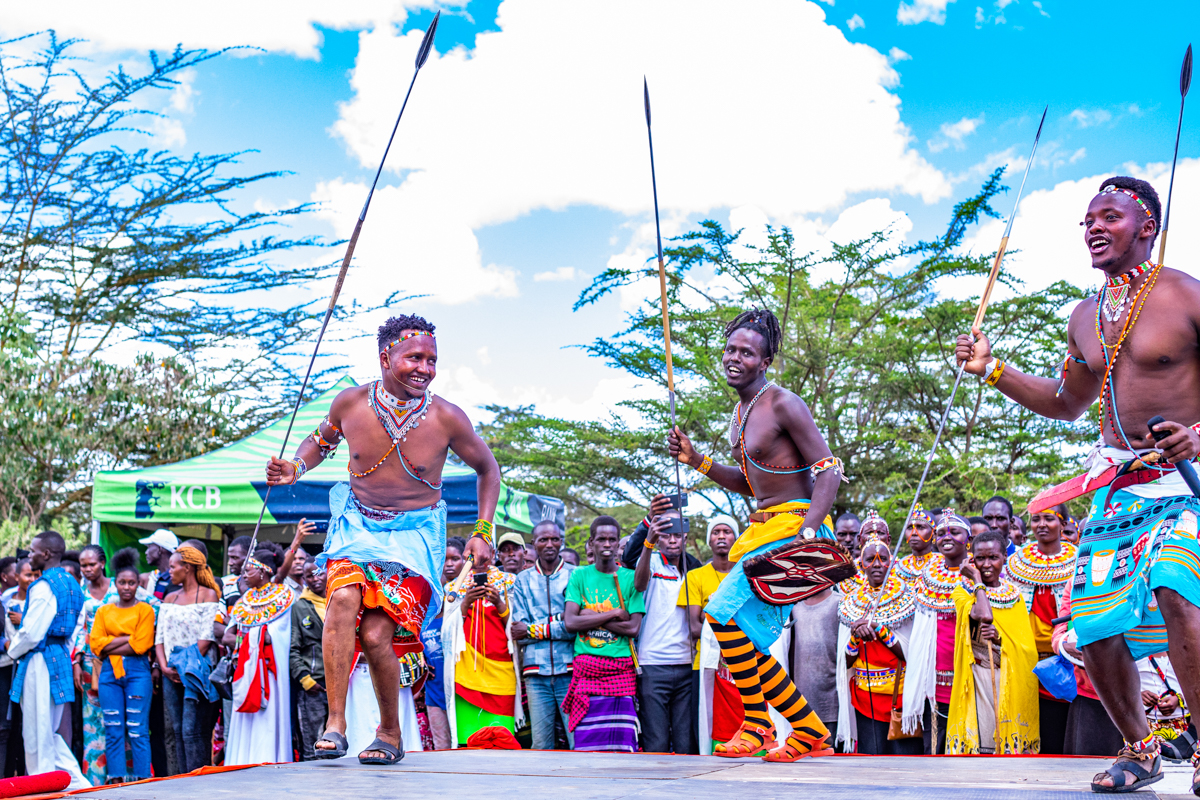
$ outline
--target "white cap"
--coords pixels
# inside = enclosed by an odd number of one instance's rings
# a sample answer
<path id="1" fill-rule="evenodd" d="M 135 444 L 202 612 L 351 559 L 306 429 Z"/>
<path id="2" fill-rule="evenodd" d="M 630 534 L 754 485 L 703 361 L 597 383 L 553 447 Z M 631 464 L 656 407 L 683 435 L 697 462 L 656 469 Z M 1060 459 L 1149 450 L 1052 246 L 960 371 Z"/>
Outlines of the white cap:
<path id="1" fill-rule="evenodd" d="M 739 523 L 731 516 L 722 514 L 718 514 L 710 519 L 708 523 L 708 528 L 707 535 L 711 535 L 714 528 L 718 525 L 724 524 L 730 528 L 737 538 L 740 534 Z"/>
<path id="2" fill-rule="evenodd" d="M 138 540 L 140 544 L 147 545 L 154 544 L 172 553 L 173 553 L 179 548 L 179 539 L 173 532 L 168 529 L 163 528 L 155 531 L 150 535 L 144 538 Z"/>

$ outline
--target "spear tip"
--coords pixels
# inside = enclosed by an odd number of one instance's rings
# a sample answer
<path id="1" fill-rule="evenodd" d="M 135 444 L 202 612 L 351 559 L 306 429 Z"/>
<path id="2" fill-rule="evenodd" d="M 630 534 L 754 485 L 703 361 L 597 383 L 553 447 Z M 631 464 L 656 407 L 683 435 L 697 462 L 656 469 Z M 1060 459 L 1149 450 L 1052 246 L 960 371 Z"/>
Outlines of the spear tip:
<path id="1" fill-rule="evenodd" d="M 1180 82 L 1180 87 L 1181 97 L 1185 97 L 1189 90 L 1190 86 L 1192 71 L 1192 62 L 1193 56 L 1190 42 L 1186 51 L 1181 69 Z"/>
<path id="2" fill-rule="evenodd" d="M 417 71 L 425 64 L 433 45 L 435 33 L 440 17 L 440 9 L 435 15 L 434 19 L 425 33 L 417 54 L 415 64 Z"/>
<path id="3" fill-rule="evenodd" d="M 646 78 L 644 75 L 644 105 L 647 125 L 650 126 L 651 122 L 651 114 L 650 101 L 648 89 L 648 83 Z"/>
<path id="4" fill-rule="evenodd" d="M 1042 131 L 1045 119 L 1047 115 L 1048 111 L 1048 103 L 1044 108 L 1044 110 L 1040 120 L 1039 125 L 1037 132 L 1035 136 L 1035 144 L 1040 139 L 1040 135 Z"/>

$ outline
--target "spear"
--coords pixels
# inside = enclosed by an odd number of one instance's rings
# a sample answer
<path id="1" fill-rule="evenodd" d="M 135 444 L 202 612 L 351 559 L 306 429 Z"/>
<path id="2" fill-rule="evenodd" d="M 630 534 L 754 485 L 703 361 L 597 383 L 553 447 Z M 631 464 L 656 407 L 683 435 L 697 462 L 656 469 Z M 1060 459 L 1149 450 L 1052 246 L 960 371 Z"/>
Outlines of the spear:
<path id="1" fill-rule="evenodd" d="M 424 35 L 415 60 L 415 69 L 403 102 L 389 138 L 366 199 L 346 248 L 343 259 L 301 387 L 296 399 L 285 435 L 280 448 L 279 459 L 283 458 L 322 340 L 336 307 L 339 296 L 376 187 L 418 74 L 431 52 L 440 15 L 439 10 Z M 272 487 L 268 484 L 248 552 L 253 554 Z"/>
<path id="2" fill-rule="evenodd" d="M 661 239 L 661 228 L 660 224 L 651 122 L 651 108 L 647 82 L 644 76 L 644 102 L 649 148 L 656 230 L 656 242 L 662 318 L 664 335 L 669 403 L 672 431 L 676 426 L 676 402 L 673 378 L 673 368 L 671 350 L 671 340 L 665 268 Z M 686 503 L 686 497 L 682 491 L 679 462 L 675 459 L 675 473 L 677 494 L 673 502 L 680 511 L 680 527 L 684 542 L 683 555 L 681 559 L 681 571 L 683 572 L 685 596 L 689 594 L 687 584 L 687 536 L 689 529 L 688 522 L 683 512 L 683 507 Z"/>
<path id="3" fill-rule="evenodd" d="M 1043 112 L 1022 180 L 1015 198 L 1013 210 L 1009 218 L 995 256 L 993 264 L 971 328 L 977 328 L 982 324 L 993 288 L 998 278 L 1014 221 L 1017 215 L 1020 201 L 1034 158 L 1048 109 L 1048 105 Z M 955 399 L 956 393 L 964 374 L 965 363 L 959 367 L 949 400 L 939 424 L 934 441 L 929 452 L 916 492 L 902 531 L 907 530 L 919 500 L 920 494 L 929 471 Z M 889 565 L 889 576 L 892 569 Z"/>
<path id="4" fill-rule="evenodd" d="M 1192 47 L 1189 43 L 1181 66 L 1180 81 L 1180 93 L 1181 97 L 1177 128 L 1168 194 L 1160 237 L 1160 245 L 1158 261 L 1160 267 L 1164 262 L 1173 188 L 1186 96 L 1190 87 L 1192 68 Z"/>

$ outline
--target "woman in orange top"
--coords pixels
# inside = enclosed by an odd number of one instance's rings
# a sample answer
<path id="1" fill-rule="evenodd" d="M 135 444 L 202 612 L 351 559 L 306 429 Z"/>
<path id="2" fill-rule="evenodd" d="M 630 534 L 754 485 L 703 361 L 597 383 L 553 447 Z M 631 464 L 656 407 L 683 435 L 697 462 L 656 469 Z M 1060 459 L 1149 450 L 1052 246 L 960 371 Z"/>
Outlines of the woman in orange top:
<path id="1" fill-rule="evenodd" d="M 109 784 L 150 778 L 151 764 L 148 718 L 153 685 L 147 653 L 154 644 L 155 616 L 152 606 L 136 599 L 139 582 L 137 550 L 127 548 L 117 552 L 113 561 L 118 599 L 97 609 L 89 639 L 90 646 L 96 657 L 103 659 L 99 684 L 99 701 L 104 714 L 106 758 Z M 125 774 L 126 757 L 125 744 L 127 735 L 132 753 L 132 773 Z"/>

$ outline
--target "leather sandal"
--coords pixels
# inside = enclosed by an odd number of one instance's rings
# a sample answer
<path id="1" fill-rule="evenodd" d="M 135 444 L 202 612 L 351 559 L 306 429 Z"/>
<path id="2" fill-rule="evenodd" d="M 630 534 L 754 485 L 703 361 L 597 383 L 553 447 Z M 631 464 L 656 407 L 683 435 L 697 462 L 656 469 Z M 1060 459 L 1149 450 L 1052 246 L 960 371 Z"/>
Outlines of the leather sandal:
<path id="1" fill-rule="evenodd" d="M 1160 754 L 1156 748 L 1152 753 L 1147 753 L 1139 756 L 1128 747 L 1124 747 L 1119 753 L 1114 764 L 1104 771 L 1095 775 L 1091 784 L 1092 791 L 1099 793 L 1126 793 L 1135 791 L 1147 785 L 1158 782 L 1165 777 L 1162 771 Z M 1106 777 L 1111 777 L 1113 785 L 1107 786 L 1099 782 Z M 1134 776 L 1132 783 L 1127 781 L 1126 771 Z"/>
<path id="2" fill-rule="evenodd" d="M 774 742 L 775 730 L 773 726 L 765 727 L 757 724 L 744 721 L 736 736 L 726 743 L 715 745 L 713 754 L 720 757 L 733 758 L 753 757 Z M 753 743 L 757 739 L 757 744 Z"/>

